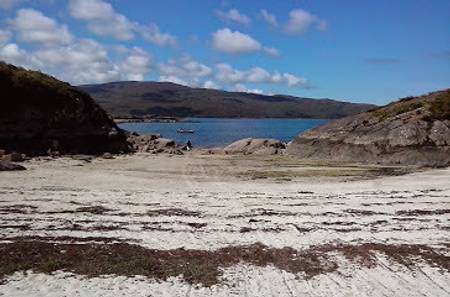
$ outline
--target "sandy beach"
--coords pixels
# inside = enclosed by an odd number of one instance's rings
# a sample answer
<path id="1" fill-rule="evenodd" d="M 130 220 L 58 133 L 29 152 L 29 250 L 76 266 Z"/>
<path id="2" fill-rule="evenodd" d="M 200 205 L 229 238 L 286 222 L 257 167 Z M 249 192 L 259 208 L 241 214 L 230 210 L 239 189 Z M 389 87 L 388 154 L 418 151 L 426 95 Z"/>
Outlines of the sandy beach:
<path id="1" fill-rule="evenodd" d="M 15 272 L 6 276 L 0 286 L 0 295 L 9 296 L 306 296 L 450 296 L 449 258 L 450 254 L 450 169 L 419 170 L 412 167 L 386 167 L 306 161 L 287 156 L 211 155 L 198 151 L 181 156 L 142 154 L 120 156 L 110 160 L 95 158 L 91 160 L 82 158 L 35 159 L 25 162 L 28 171 L 0 173 L 0 243 L 2 252 L 15 253 L 23 247 L 24 254 L 32 243 L 34 249 L 53 249 L 62 254 L 95 253 L 96 247 L 106 247 L 107 251 L 141 256 L 149 251 L 165 261 L 161 271 L 144 276 L 132 269 L 113 270 L 109 273 L 80 273 L 86 269 L 67 264 L 44 271 Z M 163 270 L 178 265 L 191 268 L 189 276 L 185 270 Z"/>

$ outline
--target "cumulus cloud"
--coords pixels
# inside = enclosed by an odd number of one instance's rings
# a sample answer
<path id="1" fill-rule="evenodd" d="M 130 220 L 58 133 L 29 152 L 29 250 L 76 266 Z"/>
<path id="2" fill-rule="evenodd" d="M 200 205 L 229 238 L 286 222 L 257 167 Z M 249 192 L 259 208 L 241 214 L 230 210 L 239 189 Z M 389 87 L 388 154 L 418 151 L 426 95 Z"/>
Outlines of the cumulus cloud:
<path id="1" fill-rule="evenodd" d="M 73 18 L 87 22 L 87 28 L 95 34 L 102 36 L 108 36 L 123 41 L 133 40 L 137 32 L 139 34 L 145 39 L 160 46 L 172 46 L 176 45 L 176 37 L 167 33 L 162 33 L 156 24 L 152 24 L 148 26 L 144 26 L 130 20 L 125 16 L 116 12 L 110 3 L 102 0 L 70 0 L 69 5 L 69 12 Z"/>
<path id="2" fill-rule="evenodd" d="M 160 78 L 161 81 L 170 81 L 172 82 L 190 86 L 198 86 L 201 79 L 209 77 L 212 73 L 212 69 L 209 67 L 193 59 L 189 56 L 184 56 L 178 59 L 171 59 L 165 63 L 161 63 L 159 66 Z"/>
<path id="3" fill-rule="evenodd" d="M 306 87 L 307 84 L 307 80 L 289 73 L 283 73 L 277 72 L 271 73 L 264 69 L 260 67 L 254 67 L 248 70 L 240 70 L 234 69 L 231 65 L 223 63 L 215 64 L 216 70 L 215 78 L 219 81 L 234 85 L 248 83 L 259 83 L 278 84 L 282 84 L 286 85 L 290 87 Z"/>
<path id="4" fill-rule="evenodd" d="M 264 52 L 269 55 L 273 57 L 279 57 L 280 55 L 280 53 L 278 49 L 271 47 L 264 47 Z"/>
<path id="5" fill-rule="evenodd" d="M 250 22 L 250 18 L 246 15 L 241 13 L 236 9 L 231 9 L 227 11 L 218 10 L 217 9 L 216 14 L 222 21 L 229 22 L 234 22 L 238 23 L 242 25 L 249 25 L 251 21 Z"/>
<path id="6" fill-rule="evenodd" d="M 131 22 L 124 16 L 115 12 L 112 5 L 102 0 L 71 0 L 69 3 L 69 11 L 72 17 L 87 22 L 88 29 L 95 34 L 103 36 L 109 36 L 119 40 L 130 40 L 134 38 L 134 24 Z"/>
<path id="7" fill-rule="evenodd" d="M 58 44 L 69 44 L 74 38 L 67 28 L 67 26 L 58 24 L 55 20 L 44 15 L 39 11 L 32 9 L 20 9 L 17 13 L 16 18 L 10 21 L 10 24 L 17 34 L 18 39 L 22 41 L 48 46 Z"/>
<path id="8" fill-rule="evenodd" d="M 203 88 L 212 89 L 218 89 L 220 88 L 218 84 L 215 82 L 211 80 L 208 80 L 204 82 L 203 87 Z"/>
<path id="9" fill-rule="evenodd" d="M 16 44 L 8 44 L 0 48 L 0 59 L 13 64 L 31 69 L 37 69 L 53 75 L 63 80 L 74 84 L 97 83 L 107 82 L 121 80 L 142 80 L 146 74 L 150 71 L 150 57 L 142 49 L 134 48 L 127 51 L 123 60 L 115 62 L 110 60 L 107 50 L 100 44 L 92 40 L 76 40 L 72 44 L 63 46 L 45 47 L 39 49 L 28 53 Z"/>
<path id="10" fill-rule="evenodd" d="M 140 48 L 136 47 L 130 50 L 128 55 L 124 61 L 119 65 L 119 67 L 122 77 L 128 80 L 139 81 L 143 81 L 145 74 L 149 73 L 151 66 L 151 59 L 150 55 Z"/>
<path id="11" fill-rule="evenodd" d="M 228 54 L 245 54 L 252 53 L 260 51 L 262 47 L 260 43 L 247 34 L 242 33 L 238 31 L 233 31 L 228 28 L 224 28 L 213 33 L 213 37 L 212 42 L 213 48 L 221 52 Z"/>
<path id="12" fill-rule="evenodd" d="M 6 62 L 17 65 L 21 65 L 25 67 L 30 67 L 31 64 L 27 54 L 25 50 L 21 49 L 17 44 L 13 43 L 10 43 L 0 48 L 0 60 L 6 61 Z"/>
<path id="13" fill-rule="evenodd" d="M 289 16 L 289 21 L 285 24 L 284 29 L 286 33 L 293 34 L 302 34 L 306 32 L 311 26 L 315 26 L 317 30 L 325 30 L 327 27 L 327 22 L 308 12 L 304 10 L 300 9 L 295 9 L 290 11 Z"/>
<path id="14" fill-rule="evenodd" d="M 267 10 L 263 9 L 260 12 L 260 14 L 263 20 L 269 25 L 274 28 L 278 27 L 278 23 L 275 15 L 274 14 L 270 14 Z"/>
<path id="15" fill-rule="evenodd" d="M 238 31 L 233 31 L 228 28 L 224 28 L 217 31 L 213 33 L 212 40 L 212 47 L 216 50 L 223 53 L 232 55 L 249 54 L 253 53 L 262 52 L 272 57 L 279 57 L 279 52 L 276 48 L 270 47 L 266 47 L 262 46 L 259 42 L 252 37 L 246 34 L 242 33 Z"/>
<path id="16" fill-rule="evenodd" d="M 157 25 L 153 24 L 151 24 L 151 25 L 147 27 L 139 26 L 138 32 L 139 31 L 143 37 L 143 38 L 151 42 L 160 46 L 176 46 L 177 42 L 177 41 L 176 37 L 168 33 L 162 33 Z"/>
<path id="17" fill-rule="evenodd" d="M 263 94 L 263 91 L 259 89 L 251 89 L 247 88 L 244 84 L 236 84 L 233 88 L 234 91 L 239 92 L 251 93 L 258 94 Z"/>

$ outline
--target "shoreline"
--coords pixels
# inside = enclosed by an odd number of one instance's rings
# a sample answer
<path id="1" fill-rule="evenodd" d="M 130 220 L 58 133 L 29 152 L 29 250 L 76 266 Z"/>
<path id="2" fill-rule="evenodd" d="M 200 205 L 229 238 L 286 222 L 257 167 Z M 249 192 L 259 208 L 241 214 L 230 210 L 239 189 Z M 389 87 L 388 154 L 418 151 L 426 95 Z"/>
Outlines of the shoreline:
<path id="1" fill-rule="evenodd" d="M 196 150 L 183 155 L 141 153 L 126 155 L 114 155 L 114 159 L 61 157 L 54 159 L 36 157 L 23 163 L 29 170 L 18 172 L 0 172 L 0 248 L 17 254 L 17 260 L 0 259 L 8 268 L 0 286 L 0 292 L 6 295 L 23 294 L 42 296 L 33 291 L 83 297 L 101 292 L 107 284 L 119 283 L 122 291 L 135 296 L 137 292 L 161 292 L 161 296 L 179 295 L 188 290 L 195 296 L 230 296 L 234 290 L 241 293 L 251 287 L 253 291 L 248 296 L 263 296 L 276 291 L 278 295 L 289 296 L 289 292 L 304 292 L 305 287 L 326 287 L 330 278 L 337 280 L 344 290 L 361 284 L 376 291 L 387 287 L 405 292 L 412 287 L 390 283 L 391 279 L 400 277 L 409 280 L 417 291 L 426 283 L 428 292 L 439 295 L 450 290 L 449 273 L 442 265 L 450 251 L 450 239 L 446 225 L 450 206 L 449 168 L 425 170 L 406 166 L 396 167 L 303 160 L 292 156 L 212 155 Z M 419 268 L 427 279 L 439 280 L 439 285 L 418 278 L 412 273 Z M 18 271 L 33 258 L 32 270 L 23 275 Z M 86 295 L 77 294 L 73 288 L 83 288 Z M 366 282 L 368 274 L 377 282 Z M 253 277 L 256 273 L 267 285 Z M 321 288 L 322 293 L 332 293 Z"/>

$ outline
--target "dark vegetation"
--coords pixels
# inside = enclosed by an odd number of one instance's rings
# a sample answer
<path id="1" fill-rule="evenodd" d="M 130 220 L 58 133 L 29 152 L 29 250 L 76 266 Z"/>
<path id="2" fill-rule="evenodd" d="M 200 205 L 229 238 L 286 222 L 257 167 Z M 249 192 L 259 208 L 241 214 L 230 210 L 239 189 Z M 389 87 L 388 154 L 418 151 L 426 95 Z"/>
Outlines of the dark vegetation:
<path id="1" fill-rule="evenodd" d="M 84 85 L 78 87 L 89 93 L 103 107 L 115 117 L 124 117 L 149 115 L 187 117 L 230 117 L 265 118 L 269 117 L 276 118 L 338 118 L 362 112 L 374 107 L 373 105 L 341 102 L 328 99 L 319 99 L 301 98 L 283 95 L 277 95 L 271 96 L 239 92 L 229 92 L 218 90 L 188 87 L 166 82 L 115 82 L 96 85 Z"/>
<path id="2" fill-rule="evenodd" d="M 117 127 L 107 114 L 88 94 L 52 77 L 37 71 L 31 71 L 0 62 L 0 87 L 2 91 L 2 107 L 0 111 L 0 148 L 12 151 L 19 151 L 32 155 L 47 154 L 49 150 L 61 153 L 101 153 L 106 151 L 113 152 L 127 151 L 128 147 L 125 136 Z"/>
<path id="3" fill-rule="evenodd" d="M 317 275 L 334 272 L 339 268 L 334 256 L 337 252 L 347 259 L 365 267 L 377 266 L 375 254 L 380 253 L 399 264 L 411 268 L 422 262 L 446 271 L 450 271 L 450 257 L 427 246 L 421 245 L 393 245 L 369 243 L 358 245 L 327 245 L 315 247 L 300 252 L 294 249 L 287 247 L 279 249 L 257 244 L 245 246 L 232 246 L 213 251 L 176 249 L 172 250 L 155 250 L 125 243 L 103 244 L 90 244 L 86 243 L 70 244 L 58 244 L 31 240 L 19 240 L 12 243 L 0 243 L 0 279 L 17 271 L 32 270 L 36 272 L 51 273 L 59 270 L 63 270 L 90 277 L 105 275 L 116 275 L 131 276 L 140 275 L 163 280 L 169 277 L 181 276 L 186 281 L 190 283 L 200 283 L 206 286 L 210 286 L 220 282 L 221 268 L 225 268 L 242 263 L 263 267 L 270 265 L 282 270 L 301 275 L 307 279 L 312 278 Z"/>
<path id="4" fill-rule="evenodd" d="M 450 90 L 447 90 L 447 91 L 437 96 L 437 98 L 430 104 L 429 109 L 433 117 L 440 120 L 450 120 Z"/>

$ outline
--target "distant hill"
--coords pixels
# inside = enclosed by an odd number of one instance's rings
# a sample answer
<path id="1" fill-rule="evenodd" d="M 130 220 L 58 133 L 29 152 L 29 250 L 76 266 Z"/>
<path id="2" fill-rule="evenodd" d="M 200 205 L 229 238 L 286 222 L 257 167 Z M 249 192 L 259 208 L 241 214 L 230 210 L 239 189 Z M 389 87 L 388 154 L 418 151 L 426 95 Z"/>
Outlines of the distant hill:
<path id="1" fill-rule="evenodd" d="M 0 113 L 0 149 L 22 152 L 31 155 L 41 155 L 49 152 L 70 153 L 81 153 L 96 154 L 104 152 L 125 152 L 130 149 L 125 135 L 116 125 L 103 109 L 86 93 L 70 85 L 55 78 L 37 71 L 31 71 L 0 62 L 0 87 L 2 94 Z"/>
<path id="2" fill-rule="evenodd" d="M 313 129 L 301 134 L 290 143 L 287 149 L 288 153 L 311 159 L 330 159 L 344 161 L 391 164 L 406 164 L 436 166 L 450 166 L 450 88 L 422 96 L 405 98 L 382 107 L 357 115 L 333 121 L 323 126 Z"/>
<path id="3" fill-rule="evenodd" d="M 78 86 L 82 90 L 88 92 L 99 104 L 115 117 L 143 116 L 149 114 L 163 116 L 188 117 L 218 117 L 277 118 L 339 118 L 363 112 L 375 107 L 374 105 L 342 102 L 329 99 L 319 99 L 301 98 L 283 95 L 277 95 L 271 96 L 240 92 L 230 92 L 219 90 L 199 88 L 193 88 L 167 82 L 114 82 L 112 83 Z"/>

